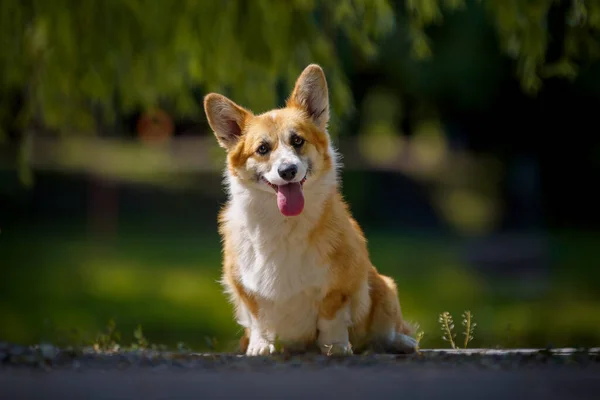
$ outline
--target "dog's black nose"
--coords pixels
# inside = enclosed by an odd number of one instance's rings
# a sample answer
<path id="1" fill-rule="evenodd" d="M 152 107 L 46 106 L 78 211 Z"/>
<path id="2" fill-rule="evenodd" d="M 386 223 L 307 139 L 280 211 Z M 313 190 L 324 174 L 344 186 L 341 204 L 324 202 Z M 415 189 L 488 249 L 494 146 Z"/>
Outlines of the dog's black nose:
<path id="1" fill-rule="evenodd" d="M 278 169 L 278 173 L 282 179 L 286 180 L 287 181 L 291 181 L 296 176 L 298 169 L 296 165 L 294 164 L 281 164 Z"/>

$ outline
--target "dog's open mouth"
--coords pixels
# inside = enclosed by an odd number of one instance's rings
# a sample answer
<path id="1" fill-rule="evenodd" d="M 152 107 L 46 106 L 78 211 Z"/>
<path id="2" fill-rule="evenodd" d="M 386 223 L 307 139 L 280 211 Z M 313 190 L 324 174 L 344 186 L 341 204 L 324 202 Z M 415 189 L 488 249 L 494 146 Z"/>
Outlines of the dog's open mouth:
<path id="1" fill-rule="evenodd" d="M 286 216 L 297 216 L 303 211 L 304 205 L 303 185 L 307 179 L 306 176 L 299 182 L 293 182 L 283 185 L 277 185 L 273 184 L 263 177 L 262 180 L 268 184 L 277 194 L 277 204 L 281 213 Z"/>

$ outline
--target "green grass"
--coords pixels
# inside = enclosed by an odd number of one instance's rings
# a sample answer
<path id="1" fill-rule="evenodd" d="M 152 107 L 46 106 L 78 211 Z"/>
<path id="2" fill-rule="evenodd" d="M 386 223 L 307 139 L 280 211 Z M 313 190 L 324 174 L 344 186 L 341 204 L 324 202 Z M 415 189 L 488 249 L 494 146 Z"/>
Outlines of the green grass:
<path id="1" fill-rule="evenodd" d="M 195 235 L 189 232 L 170 235 L 131 230 L 109 240 L 100 241 L 79 233 L 32 231 L 10 234 L 3 232 L 1 247 L 2 278 L 0 282 L 0 339 L 23 343 L 33 343 L 41 340 L 93 342 L 113 317 L 126 343 L 136 342 L 133 335 L 139 325 L 143 326 L 143 334 L 150 342 L 175 347 L 182 341 L 195 350 L 234 350 L 240 330 L 233 320 L 231 308 L 218 283 L 220 272 L 220 247 L 217 235 Z M 597 274 L 595 252 L 600 240 L 562 235 L 553 236 L 554 261 L 549 290 L 527 298 L 517 290 L 510 292 L 512 282 L 483 276 L 464 265 L 455 244 L 446 239 L 381 233 L 368 233 L 370 250 L 374 262 L 381 272 L 393 276 L 397 281 L 405 317 L 419 323 L 425 335 L 420 344 L 421 348 L 448 347 L 439 333 L 438 317 L 443 310 L 459 315 L 467 308 L 477 315 L 477 334 L 468 347 L 591 346 L 600 344 L 600 298 L 590 277 Z"/>

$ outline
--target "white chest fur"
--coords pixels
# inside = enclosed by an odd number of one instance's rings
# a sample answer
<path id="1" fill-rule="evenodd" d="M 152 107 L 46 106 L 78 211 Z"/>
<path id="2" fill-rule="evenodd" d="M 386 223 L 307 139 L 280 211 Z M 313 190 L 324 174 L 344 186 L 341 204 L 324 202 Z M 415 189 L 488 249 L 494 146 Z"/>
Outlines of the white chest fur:
<path id="1" fill-rule="evenodd" d="M 309 243 L 310 223 L 309 219 L 294 219 L 274 216 L 270 219 L 268 213 L 259 213 L 253 214 L 239 208 L 233 203 L 230 209 L 229 222 L 231 227 L 233 248 L 235 249 L 241 281 L 245 288 L 267 300 L 282 302 L 306 291 L 325 290 L 329 269 L 323 263 L 316 247 Z"/>

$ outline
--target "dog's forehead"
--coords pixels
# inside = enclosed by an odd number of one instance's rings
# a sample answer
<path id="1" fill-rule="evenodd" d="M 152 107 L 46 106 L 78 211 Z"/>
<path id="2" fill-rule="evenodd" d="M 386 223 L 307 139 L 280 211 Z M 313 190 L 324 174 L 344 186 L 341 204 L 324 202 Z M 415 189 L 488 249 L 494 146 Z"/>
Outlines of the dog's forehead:
<path id="1" fill-rule="evenodd" d="M 303 114 L 298 110 L 287 108 L 280 109 L 269 111 L 256 117 L 256 126 L 263 130 L 273 134 L 281 135 L 298 126 L 303 120 Z"/>

